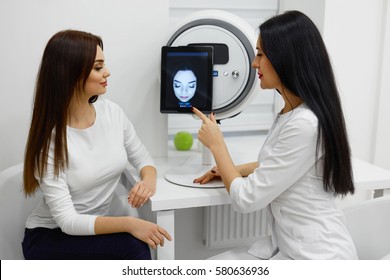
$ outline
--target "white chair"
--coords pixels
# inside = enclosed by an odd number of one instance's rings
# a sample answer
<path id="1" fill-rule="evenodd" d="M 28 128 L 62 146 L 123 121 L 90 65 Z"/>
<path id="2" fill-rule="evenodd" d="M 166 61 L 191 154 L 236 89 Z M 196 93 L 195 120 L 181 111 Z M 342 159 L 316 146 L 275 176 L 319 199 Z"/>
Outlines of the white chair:
<path id="1" fill-rule="evenodd" d="M 389 216 L 390 212 L 390 196 L 385 196 L 365 201 L 363 201 L 345 208 L 343 210 L 345 214 L 347 227 L 351 235 L 356 247 L 359 259 L 367 260 L 372 259 L 376 260 L 381 259 L 388 259 L 390 256 L 390 220 Z"/>
<path id="2" fill-rule="evenodd" d="M 21 243 L 23 239 L 26 219 L 42 198 L 42 194 L 38 190 L 33 197 L 28 197 L 24 196 L 22 179 L 23 169 L 23 164 L 18 164 L 4 170 L 0 174 L 0 260 L 19 260 L 24 259 Z M 155 222 L 153 214 L 146 206 L 139 209 L 134 209 L 128 206 L 126 198 L 128 191 L 136 181 L 131 176 L 131 172 L 127 170 L 122 174 L 121 183 L 114 193 L 112 204 L 113 206 L 110 215 L 116 216 L 125 215 L 134 216 Z M 155 252 L 151 250 L 153 259 L 155 257 Z"/>
<path id="3" fill-rule="evenodd" d="M 0 260 L 11 260 L 24 259 L 21 244 L 24 234 L 25 223 L 28 216 L 42 198 L 42 195 L 38 190 L 35 196 L 26 198 L 22 188 L 22 180 L 23 164 L 19 164 L 6 169 L 0 173 Z"/>

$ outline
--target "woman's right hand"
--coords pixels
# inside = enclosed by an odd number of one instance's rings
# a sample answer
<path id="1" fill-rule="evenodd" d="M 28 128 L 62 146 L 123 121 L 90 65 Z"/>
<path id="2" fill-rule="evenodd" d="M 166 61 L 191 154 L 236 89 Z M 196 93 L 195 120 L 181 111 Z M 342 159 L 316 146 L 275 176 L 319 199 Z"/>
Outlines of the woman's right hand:
<path id="1" fill-rule="evenodd" d="M 142 219 L 132 217 L 132 224 L 130 227 L 129 233 L 135 237 L 146 243 L 154 249 L 156 249 L 158 245 L 163 246 L 165 239 L 171 241 L 172 239 L 169 233 L 164 229 L 158 225 Z"/>
<path id="2" fill-rule="evenodd" d="M 223 135 L 216 120 L 215 114 L 213 113 L 210 114 L 209 118 L 196 108 L 192 106 L 192 112 L 196 115 L 202 120 L 202 124 L 198 132 L 198 140 L 205 146 L 211 150 L 212 150 L 212 147 L 223 147 L 224 145 L 224 140 Z"/>
<path id="3" fill-rule="evenodd" d="M 200 177 L 195 179 L 193 182 L 196 183 L 205 184 L 213 180 L 220 180 L 221 178 L 219 171 L 217 166 L 215 166 L 210 170 L 205 173 L 205 174 Z"/>

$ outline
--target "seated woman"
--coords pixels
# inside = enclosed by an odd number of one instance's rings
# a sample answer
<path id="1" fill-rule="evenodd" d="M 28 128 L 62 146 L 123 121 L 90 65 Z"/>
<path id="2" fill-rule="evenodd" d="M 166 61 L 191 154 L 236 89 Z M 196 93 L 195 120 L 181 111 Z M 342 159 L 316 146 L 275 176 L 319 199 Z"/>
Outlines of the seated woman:
<path id="1" fill-rule="evenodd" d="M 24 164 L 24 190 L 27 195 L 33 195 L 38 187 L 42 191 L 43 200 L 28 218 L 23 243 L 23 252 L 26 259 L 151 259 L 149 245 L 154 249 L 159 245 L 163 246 L 165 239 L 171 240 L 169 233 L 154 223 L 130 216 L 114 217 L 108 216 L 114 191 L 127 164 L 132 164 L 140 173 L 141 181 L 137 182 L 129 193 L 128 202 L 134 207 L 140 207 L 156 192 L 156 169 L 152 159 L 145 147 L 137 136 L 133 126 L 121 108 L 116 104 L 101 97 L 106 92 L 107 82 L 110 73 L 106 66 L 103 51 L 103 43 L 100 37 L 82 31 L 67 30 L 56 33 L 49 41 L 44 51 L 37 79 L 33 112 L 26 149 Z"/>

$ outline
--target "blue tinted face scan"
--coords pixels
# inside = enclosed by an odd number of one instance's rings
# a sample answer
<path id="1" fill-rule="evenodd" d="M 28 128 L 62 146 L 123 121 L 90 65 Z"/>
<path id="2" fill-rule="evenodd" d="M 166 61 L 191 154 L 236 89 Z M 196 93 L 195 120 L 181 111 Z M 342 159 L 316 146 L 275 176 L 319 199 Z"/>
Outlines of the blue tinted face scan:
<path id="1" fill-rule="evenodd" d="M 185 103 L 189 101 L 195 94 L 197 86 L 197 78 L 192 70 L 178 70 L 173 79 L 173 88 L 175 95 L 178 99 L 181 102 Z"/>
<path id="2" fill-rule="evenodd" d="M 184 46 L 172 47 L 164 46 L 162 49 L 162 55 L 161 68 L 160 111 L 164 113 L 192 113 L 191 108 L 193 106 L 204 112 L 210 112 L 212 108 L 212 72 L 213 68 L 212 59 L 212 48 L 204 46 L 190 47 L 192 46 Z"/>

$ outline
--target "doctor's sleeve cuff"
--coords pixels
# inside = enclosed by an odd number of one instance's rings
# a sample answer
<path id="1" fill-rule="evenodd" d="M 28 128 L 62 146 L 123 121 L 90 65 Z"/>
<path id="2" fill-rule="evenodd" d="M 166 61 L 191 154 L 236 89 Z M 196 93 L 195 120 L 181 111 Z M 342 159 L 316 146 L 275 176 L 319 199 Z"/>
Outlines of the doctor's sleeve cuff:
<path id="1" fill-rule="evenodd" d="M 241 213 L 250 212 L 247 204 L 242 202 L 242 200 L 240 196 L 240 192 L 241 188 L 245 187 L 245 179 L 241 177 L 237 177 L 231 182 L 230 189 L 230 196 L 232 203 L 233 209 L 236 211 Z"/>

